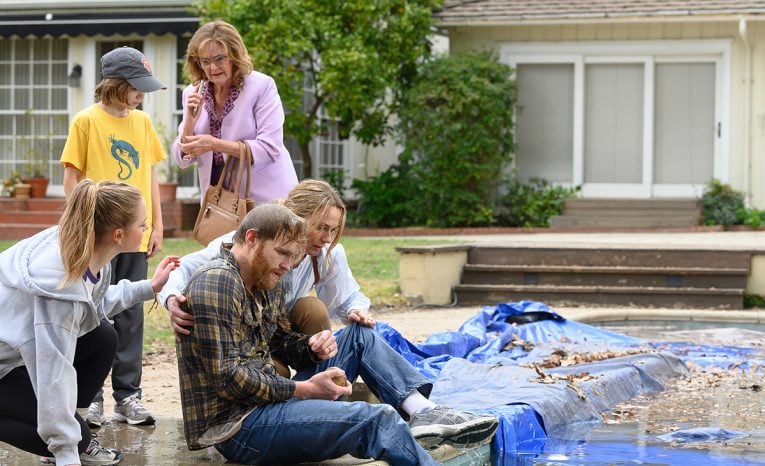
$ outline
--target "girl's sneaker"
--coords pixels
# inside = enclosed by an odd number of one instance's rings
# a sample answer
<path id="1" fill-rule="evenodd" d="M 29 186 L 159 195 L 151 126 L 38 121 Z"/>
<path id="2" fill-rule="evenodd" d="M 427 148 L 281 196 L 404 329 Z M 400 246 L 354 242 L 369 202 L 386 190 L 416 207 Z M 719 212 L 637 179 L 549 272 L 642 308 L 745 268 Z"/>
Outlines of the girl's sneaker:
<path id="1" fill-rule="evenodd" d="M 93 437 L 87 450 L 79 455 L 82 466 L 114 465 L 119 463 L 122 458 L 121 452 L 115 449 L 104 447 L 99 444 Z M 45 464 L 55 465 L 55 458 L 51 457 L 40 457 L 40 463 Z"/>

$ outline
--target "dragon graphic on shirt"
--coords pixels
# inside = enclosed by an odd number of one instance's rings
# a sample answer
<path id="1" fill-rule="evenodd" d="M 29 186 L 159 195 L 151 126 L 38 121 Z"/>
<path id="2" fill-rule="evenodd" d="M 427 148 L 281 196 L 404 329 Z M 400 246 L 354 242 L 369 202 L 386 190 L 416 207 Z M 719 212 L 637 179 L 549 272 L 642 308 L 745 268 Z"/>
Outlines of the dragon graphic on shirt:
<path id="1" fill-rule="evenodd" d="M 116 140 L 112 134 L 109 139 L 111 145 L 111 154 L 117 161 L 119 165 L 119 169 L 118 178 L 123 181 L 129 179 L 132 175 L 134 170 L 139 168 L 139 152 L 128 142 L 121 140 Z"/>

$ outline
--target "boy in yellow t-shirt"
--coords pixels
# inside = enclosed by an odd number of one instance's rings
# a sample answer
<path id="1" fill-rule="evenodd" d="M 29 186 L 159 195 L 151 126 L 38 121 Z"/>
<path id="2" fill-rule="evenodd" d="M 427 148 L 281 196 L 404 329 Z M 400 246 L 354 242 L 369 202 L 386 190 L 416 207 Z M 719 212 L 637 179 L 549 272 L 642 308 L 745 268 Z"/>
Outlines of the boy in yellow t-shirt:
<path id="1" fill-rule="evenodd" d="M 149 259 L 162 249 L 163 226 L 158 184 L 153 167 L 167 157 L 148 114 L 136 109 L 147 93 L 166 88 L 153 74 L 148 60 L 140 51 L 129 47 L 121 47 L 106 53 L 101 59 L 102 80 L 95 89 L 96 103 L 78 113 L 73 120 L 60 161 L 64 167 L 64 189 L 67 198 L 81 179 L 122 181 L 140 189 L 146 202 L 148 227 L 138 253 L 120 253 L 112 261 L 112 284 L 125 278 L 134 281 L 146 279 Z M 134 425 L 151 425 L 156 421 L 141 403 L 142 350 L 144 317 L 142 303 L 114 316 L 114 326 L 118 340 L 117 352 L 112 367 L 112 382 L 115 405 L 114 419 Z M 91 427 L 99 427 L 106 420 L 103 414 L 103 390 L 101 390 L 87 409 L 81 406 L 81 414 Z"/>

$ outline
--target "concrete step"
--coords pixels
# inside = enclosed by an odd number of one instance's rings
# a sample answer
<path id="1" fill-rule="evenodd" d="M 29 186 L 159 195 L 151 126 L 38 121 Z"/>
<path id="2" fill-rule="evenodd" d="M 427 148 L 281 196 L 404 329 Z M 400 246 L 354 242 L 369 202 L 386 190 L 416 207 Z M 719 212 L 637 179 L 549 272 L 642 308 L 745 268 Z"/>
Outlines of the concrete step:
<path id="1" fill-rule="evenodd" d="M 467 263 L 472 264 L 499 265 L 571 266 L 590 267 L 657 267 L 700 268 L 711 267 L 727 269 L 750 269 L 751 251 L 729 251 L 671 248 L 664 249 L 650 248 L 641 249 L 618 247 L 589 248 L 533 247 L 490 246 L 474 247 L 469 251 Z"/>
<path id="2" fill-rule="evenodd" d="M 694 199 L 584 199 L 572 198 L 564 200 L 564 208 L 562 214 L 551 218 L 550 222 L 551 228 L 680 228 L 699 225 L 701 209 L 698 200 Z"/>
<path id="3" fill-rule="evenodd" d="M 725 268 L 635 267 L 598 267 L 573 265 L 567 266 L 501 265 L 467 264 L 463 267 L 462 284 L 561 285 L 592 286 L 630 286 L 679 288 L 683 287 L 698 288 L 731 288 L 746 289 L 748 268 Z"/>
<path id="4" fill-rule="evenodd" d="M 502 302 L 525 300 L 541 301 L 553 305 L 579 305 L 583 304 L 651 307 L 740 309 L 743 304 L 743 289 L 716 289 L 652 287 L 580 286 L 571 286 L 468 284 L 454 286 L 458 305 L 492 304 Z"/>
<path id="5" fill-rule="evenodd" d="M 695 211 L 700 209 L 699 201 L 695 199 L 618 199 L 568 198 L 564 200 L 564 207 L 566 211 L 579 209 L 584 210 L 599 210 L 603 211 L 620 210 L 634 210 L 632 209 L 645 210 L 662 209 Z"/>
<path id="6" fill-rule="evenodd" d="M 698 214 L 697 210 L 657 209 L 644 208 L 646 209 L 637 208 L 622 210 L 585 209 L 577 208 L 565 212 L 565 216 L 580 217 L 650 217 L 648 216 L 665 217 L 677 216 L 698 218 Z"/>
<path id="7" fill-rule="evenodd" d="M 614 228 L 637 229 L 666 228 L 687 228 L 699 225 L 699 216 L 664 213 L 657 215 L 650 213 L 636 213 L 631 214 L 609 215 L 598 214 L 586 215 L 571 215 L 567 214 L 550 217 L 550 228 L 565 228 L 569 229 L 576 228 Z"/>

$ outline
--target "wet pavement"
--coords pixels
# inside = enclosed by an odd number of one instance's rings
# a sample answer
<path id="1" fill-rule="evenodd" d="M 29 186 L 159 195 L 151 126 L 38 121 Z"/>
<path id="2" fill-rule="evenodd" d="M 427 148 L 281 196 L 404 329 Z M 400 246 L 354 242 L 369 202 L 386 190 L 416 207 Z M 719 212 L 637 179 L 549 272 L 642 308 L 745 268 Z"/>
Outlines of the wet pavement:
<path id="1" fill-rule="evenodd" d="M 132 426 L 122 423 L 107 422 L 103 427 L 97 430 L 98 440 L 103 446 L 117 448 L 122 451 L 124 458 L 120 464 L 134 466 L 175 466 L 205 464 L 224 464 L 222 457 L 212 458 L 208 457 L 207 450 L 193 451 L 188 451 L 183 435 L 182 419 L 159 419 L 155 426 Z M 0 448 L 0 466 L 23 466 L 39 464 L 38 457 L 33 455 L 3 444 Z"/>
<path id="2" fill-rule="evenodd" d="M 542 452 L 519 456 L 513 465 L 589 465 L 630 464 L 673 465 L 687 464 L 732 465 L 765 464 L 765 393 L 762 389 L 762 369 L 756 372 L 714 368 L 692 368 L 692 378 L 678 379 L 664 392 L 637 398 L 621 404 L 604 416 L 604 422 L 593 426 L 578 426 L 570 432 L 557 434 L 549 439 Z M 99 441 L 106 446 L 120 448 L 124 456 L 123 464 L 132 466 L 225 464 L 219 454 L 209 458 L 206 450 L 191 452 L 185 446 L 181 420 L 177 418 L 160 418 L 155 426 L 141 427 L 109 422 L 98 431 Z M 719 328 L 685 322 L 644 322 L 640 325 L 630 325 L 620 322 L 601 325 L 609 329 L 648 339 L 683 341 L 694 343 L 730 344 L 760 348 L 765 354 L 765 333 L 762 325 Z M 658 437 L 664 433 L 696 427 L 719 427 L 745 433 L 746 437 L 732 441 L 698 443 L 683 445 L 664 442 Z M 38 465 L 36 456 L 2 445 L 0 449 L 0 466 Z"/>
<path id="3" fill-rule="evenodd" d="M 690 379 L 679 379 L 666 391 L 624 402 L 605 416 L 605 422 L 549 439 L 542 453 L 519 456 L 516 465 L 598 465 L 615 464 L 614 460 L 656 465 L 703 464 L 736 465 L 765 464 L 765 393 L 762 389 L 762 369 L 755 373 L 724 369 L 695 369 Z M 172 466 L 214 464 L 225 464 L 223 458 L 216 454 L 210 458 L 206 450 L 191 452 L 186 447 L 180 418 L 160 417 L 155 426 L 141 427 L 109 422 L 97 431 L 99 440 L 104 446 L 120 448 L 124 456 L 123 465 L 148 466 Z M 730 344 L 735 341 L 737 345 L 765 349 L 765 334 L 761 325 L 742 328 L 711 329 L 708 325 L 701 328 L 681 322 L 644 322 L 640 325 L 626 325 L 622 322 L 603 325 L 609 329 L 645 338 L 703 343 Z M 732 441 L 677 445 L 661 441 L 657 436 L 676 430 L 710 426 L 747 433 L 746 437 Z M 39 465 L 37 456 L 3 445 L 0 449 L 0 466 Z"/>

